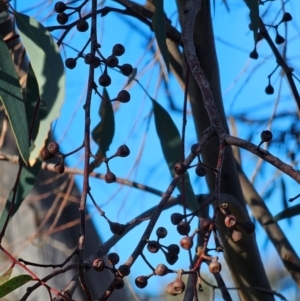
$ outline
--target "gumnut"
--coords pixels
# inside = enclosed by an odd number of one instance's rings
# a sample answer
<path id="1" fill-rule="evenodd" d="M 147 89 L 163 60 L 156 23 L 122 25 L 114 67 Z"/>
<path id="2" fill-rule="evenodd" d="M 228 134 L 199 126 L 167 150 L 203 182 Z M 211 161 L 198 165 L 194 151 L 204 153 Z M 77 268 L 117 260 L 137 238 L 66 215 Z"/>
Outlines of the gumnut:
<path id="1" fill-rule="evenodd" d="M 116 56 L 120 56 L 124 54 L 125 52 L 125 47 L 121 44 L 117 44 L 113 46 L 112 53 Z"/>
<path id="2" fill-rule="evenodd" d="M 135 283 L 138 288 L 145 288 L 147 286 L 148 282 L 148 277 L 144 276 L 139 276 L 135 279 Z"/>
<path id="3" fill-rule="evenodd" d="M 231 228 L 235 227 L 237 224 L 237 220 L 235 215 L 231 214 L 230 214 L 226 216 L 224 220 L 224 224 L 225 222 L 226 227 Z"/>
<path id="4" fill-rule="evenodd" d="M 61 13 L 64 12 L 67 8 L 66 4 L 64 2 L 60 1 L 56 2 L 56 3 L 54 7 L 54 11 L 57 13 Z"/>
<path id="5" fill-rule="evenodd" d="M 184 222 L 180 222 L 177 226 L 177 230 L 180 235 L 187 235 L 190 231 L 190 224 L 188 222 L 182 221 Z"/>
<path id="6" fill-rule="evenodd" d="M 267 130 L 263 131 L 261 133 L 261 140 L 264 142 L 270 142 L 272 140 L 273 136 L 271 131 Z"/>
<path id="7" fill-rule="evenodd" d="M 166 265 L 162 264 L 158 264 L 156 268 L 155 269 L 155 274 L 159 276 L 163 276 L 173 271 L 169 269 Z"/>
<path id="8" fill-rule="evenodd" d="M 88 30 L 89 26 L 88 22 L 84 19 L 79 19 L 77 22 L 76 26 L 78 31 L 80 32 L 84 32 Z"/>
<path id="9" fill-rule="evenodd" d="M 172 265 L 176 263 L 178 259 L 179 258 L 177 254 L 173 253 L 167 253 L 165 254 L 166 260 L 168 263 L 168 264 Z"/>
<path id="10" fill-rule="evenodd" d="M 50 152 L 48 153 L 55 154 L 58 152 L 59 152 L 59 147 L 58 143 L 54 142 L 50 142 L 47 146 L 47 150 Z"/>
<path id="11" fill-rule="evenodd" d="M 282 18 L 281 22 L 287 22 L 292 20 L 292 17 L 290 13 L 286 12 L 285 12 Z"/>
<path id="12" fill-rule="evenodd" d="M 256 49 L 254 49 L 249 55 L 249 57 L 253 59 L 257 59 L 258 58 L 258 54 Z"/>
<path id="13" fill-rule="evenodd" d="M 156 234 L 158 238 L 164 238 L 166 237 L 168 232 L 167 233 L 167 229 L 164 227 L 160 227 L 156 230 Z"/>
<path id="14" fill-rule="evenodd" d="M 265 93 L 269 95 L 273 94 L 274 93 L 274 89 L 272 85 L 270 83 L 266 86 L 265 90 Z"/>
<path id="15" fill-rule="evenodd" d="M 69 69 L 73 69 L 75 68 L 77 63 L 76 59 L 72 58 L 69 58 L 65 60 L 65 66 Z"/>
<path id="16" fill-rule="evenodd" d="M 119 102 L 126 103 L 130 101 L 131 97 L 129 92 L 125 90 L 122 90 L 118 93 L 117 98 L 117 99 Z"/>
<path id="17" fill-rule="evenodd" d="M 277 32 L 275 39 L 275 43 L 279 45 L 280 44 L 284 43 L 285 42 L 285 38 L 279 34 Z"/>
<path id="18" fill-rule="evenodd" d="M 209 267 L 209 271 L 214 274 L 219 273 L 220 273 L 220 272 L 222 268 L 221 264 L 217 261 L 212 261 L 211 263 L 210 261 Z"/>
<path id="19" fill-rule="evenodd" d="M 118 58 L 114 55 L 110 55 L 112 56 L 107 57 L 106 61 L 105 61 L 107 65 L 107 66 L 112 67 L 112 68 L 117 66 L 119 62 Z"/>
<path id="20" fill-rule="evenodd" d="M 114 266 L 115 265 L 119 262 L 119 258 L 120 259 L 118 254 L 113 252 L 114 253 L 109 253 L 107 258 L 109 263 L 110 264 Z"/>
<path id="21" fill-rule="evenodd" d="M 187 166 L 182 163 L 176 163 L 174 167 L 174 170 L 177 175 L 180 175 L 186 172 L 187 168 Z"/>
<path id="22" fill-rule="evenodd" d="M 171 216 L 171 223 L 174 225 L 178 225 L 182 220 L 185 216 L 183 214 L 177 213 L 173 213 Z"/>
<path id="23" fill-rule="evenodd" d="M 126 76 L 130 76 L 132 74 L 133 70 L 132 65 L 128 64 L 123 64 L 123 65 L 119 67 L 122 74 Z"/>
<path id="24" fill-rule="evenodd" d="M 254 232 L 255 230 L 255 224 L 251 221 L 246 221 L 248 222 L 240 223 L 239 224 L 245 232 L 245 233 L 249 234 Z"/>
<path id="25" fill-rule="evenodd" d="M 122 289 L 124 286 L 124 280 L 120 277 L 115 277 L 113 280 L 113 285 L 115 289 Z"/>
<path id="26" fill-rule="evenodd" d="M 185 288 L 185 284 L 184 283 L 181 279 L 177 278 L 174 282 L 169 283 L 166 288 L 166 293 L 171 295 L 175 296 L 184 292 Z"/>
<path id="27" fill-rule="evenodd" d="M 202 164 L 201 164 L 197 166 L 195 170 L 196 175 L 200 177 L 202 177 L 206 175 L 207 174 L 207 170 L 205 166 Z"/>
<path id="28" fill-rule="evenodd" d="M 110 85 L 111 84 L 111 80 L 110 76 L 106 73 L 103 73 L 99 78 L 99 80 L 98 81 L 101 86 L 106 87 Z"/>
<path id="29" fill-rule="evenodd" d="M 212 222 L 211 219 L 207 218 L 204 218 L 200 217 L 200 229 L 204 232 L 210 231 L 209 230 L 210 226 Z"/>
<path id="30" fill-rule="evenodd" d="M 62 25 L 66 24 L 68 21 L 68 15 L 66 13 L 62 12 L 61 14 L 60 12 L 57 16 L 57 22 Z"/>
<path id="31" fill-rule="evenodd" d="M 109 223 L 110 229 L 113 234 L 119 235 L 123 235 L 126 229 L 126 225 L 114 222 L 109 221 Z"/>
<path id="32" fill-rule="evenodd" d="M 84 59 L 85 63 L 89 65 L 94 63 L 95 57 L 92 53 L 89 53 L 85 55 Z"/>
<path id="33" fill-rule="evenodd" d="M 116 182 L 116 177 L 114 173 L 112 173 L 109 169 L 105 175 L 105 182 L 107 183 L 111 183 Z"/>
<path id="34" fill-rule="evenodd" d="M 98 258 L 94 260 L 93 263 L 93 267 L 95 271 L 100 272 L 104 270 L 105 266 L 105 264 L 103 260 L 99 258 Z"/>
<path id="35" fill-rule="evenodd" d="M 198 143 L 196 143 L 192 145 L 191 148 L 191 153 L 194 155 L 198 155 L 199 154 L 201 149 L 200 148 Z"/>
<path id="36" fill-rule="evenodd" d="M 180 253 L 180 249 L 178 245 L 176 244 L 170 244 L 167 248 L 168 252 L 171 254 L 178 255 Z"/>
<path id="37" fill-rule="evenodd" d="M 193 246 L 193 238 L 189 236 L 187 236 L 183 237 L 180 241 L 180 244 L 182 248 L 186 250 L 190 250 Z"/>
<path id="38" fill-rule="evenodd" d="M 156 253 L 158 252 L 160 248 L 160 244 L 156 241 L 148 241 L 147 247 L 148 251 L 152 253 Z"/>
<path id="39" fill-rule="evenodd" d="M 116 153 L 117 156 L 123 157 L 127 157 L 130 153 L 130 149 L 124 144 L 125 145 L 121 145 L 118 149 Z"/>
<path id="40" fill-rule="evenodd" d="M 120 276 L 124 277 L 129 275 L 130 273 L 130 267 L 126 265 L 120 265 L 118 269 L 118 274 L 119 272 Z"/>

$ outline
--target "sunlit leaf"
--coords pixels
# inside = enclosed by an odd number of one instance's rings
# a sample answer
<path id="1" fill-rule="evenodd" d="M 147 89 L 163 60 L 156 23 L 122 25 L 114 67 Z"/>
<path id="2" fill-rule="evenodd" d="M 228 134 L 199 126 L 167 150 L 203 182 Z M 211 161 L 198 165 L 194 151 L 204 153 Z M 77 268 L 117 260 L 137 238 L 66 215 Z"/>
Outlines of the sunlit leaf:
<path id="1" fill-rule="evenodd" d="M 17 74 L 8 49 L 6 44 L 0 36 L 0 99 L 3 104 L 11 126 L 16 142 L 18 148 L 21 156 L 25 163 L 27 164 L 29 156 L 29 148 L 28 131 L 26 114 L 25 107 Z"/>
<path id="2" fill-rule="evenodd" d="M 156 129 L 161 145 L 164 156 L 169 168 L 171 175 L 174 176 L 175 174 L 174 169 L 174 165 L 179 162 L 181 162 L 181 140 L 179 132 L 174 122 L 167 111 L 157 102 L 153 99 L 151 99 L 153 104 L 154 116 Z M 185 173 L 185 195 L 187 204 L 191 210 L 197 210 L 199 206 L 194 194 L 190 181 L 188 173 Z M 179 182 L 178 188 L 180 192 L 182 192 L 181 185 Z"/>
<path id="3" fill-rule="evenodd" d="M 38 174 L 41 168 L 42 163 L 41 160 L 37 160 L 33 166 L 24 166 L 21 173 L 16 195 L 14 204 L 14 208 L 10 218 L 16 213 L 24 199 L 27 197 L 34 185 Z M 11 190 L 7 200 L 6 201 L 5 206 L 1 214 L 0 221 L 0 229 L 2 229 L 8 215 L 9 210 L 10 208 L 13 195 L 13 191 Z"/>
<path id="4" fill-rule="evenodd" d="M 105 88 L 103 91 L 103 98 L 100 105 L 99 114 L 101 120 L 92 131 L 92 139 L 96 142 L 98 146 L 98 150 L 96 154 L 99 160 L 91 162 L 90 167 L 90 171 L 97 167 L 101 165 L 103 157 L 105 157 L 111 143 L 113 139 L 115 130 L 115 125 L 114 114 L 111 102 L 109 102 L 109 96 Z"/>
<path id="5" fill-rule="evenodd" d="M 8 281 L 12 273 L 13 269 L 15 265 L 15 263 L 12 263 L 8 270 L 3 273 L 0 277 L 0 285 L 1 285 Z"/>
<path id="6" fill-rule="evenodd" d="M 300 215 L 300 204 L 297 204 L 297 205 L 290 207 L 286 209 L 274 216 L 272 220 L 266 222 L 265 225 L 271 224 L 280 220 L 293 217 L 299 215 Z"/>
<path id="7" fill-rule="evenodd" d="M 152 18 L 152 27 L 155 34 L 156 40 L 165 63 L 168 71 L 170 71 L 169 66 L 169 55 L 167 46 L 166 42 L 167 34 L 166 36 L 165 16 L 163 6 L 163 0 L 153 0 L 153 3 L 155 7 L 155 11 Z"/>
<path id="8" fill-rule="evenodd" d="M 19 34 L 24 45 L 37 81 L 41 99 L 46 106 L 48 113 L 41 119 L 37 136 L 35 140 L 35 147 L 30 156 L 30 163 L 33 163 L 39 155 L 39 151 L 43 147 L 49 131 L 52 121 L 58 118 L 60 110 L 64 100 L 65 82 L 64 65 L 57 46 L 47 29 L 34 18 L 19 13 L 15 13 L 15 16 Z"/>
<path id="9" fill-rule="evenodd" d="M 254 38 L 254 42 L 255 44 L 257 40 L 257 36 L 259 25 L 259 1 L 255 0 L 244 0 L 250 11 L 249 15 L 250 17 L 251 25 L 253 33 Z"/>
<path id="10" fill-rule="evenodd" d="M 13 291 L 18 288 L 30 281 L 34 279 L 29 275 L 19 275 L 9 280 L 5 283 L 0 286 L 0 298 L 4 297 L 5 296 Z"/>

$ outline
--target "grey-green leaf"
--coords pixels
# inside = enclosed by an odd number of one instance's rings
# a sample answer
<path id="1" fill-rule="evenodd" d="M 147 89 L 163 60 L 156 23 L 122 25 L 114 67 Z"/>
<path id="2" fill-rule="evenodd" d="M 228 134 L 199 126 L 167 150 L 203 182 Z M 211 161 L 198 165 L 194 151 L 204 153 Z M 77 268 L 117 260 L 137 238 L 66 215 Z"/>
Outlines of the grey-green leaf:
<path id="1" fill-rule="evenodd" d="M 96 154 L 99 160 L 91 162 L 90 167 L 90 171 L 97 167 L 101 165 L 103 157 L 105 157 L 111 143 L 113 139 L 115 130 L 115 125 L 114 114 L 111 102 L 109 102 L 109 96 L 106 89 L 104 87 L 103 94 L 103 98 L 100 105 L 99 111 L 99 115 L 101 120 L 92 131 L 92 139 L 96 142 L 98 146 L 98 150 Z"/>
<path id="2" fill-rule="evenodd" d="M 33 166 L 23 166 L 15 198 L 14 207 L 13 211 L 10 217 L 11 218 L 17 211 L 25 198 L 27 197 L 34 185 L 38 174 L 41 168 L 42 163 L 41 160 L 37 160 Z M 11 190 L 9 196 L 7 200 L 4 208 L 1 214 L 0 221 L 0 229 L 2 229 L 8 215 L 8 213 L 10 209 L 11 204 L 13 195 L 13 190 Z"/>
<path id="3" fill-rule="evenodd" d="M 15 263 L 12 263 L 8 270 L 3 273 L 0 277 L 0 286 L 8 281 L 12 273 L 13 269 L 15 265 Z"/>
<path id="4" fill-rule="evenodd" d="M 169 168 L 171 175 L 174 176 L 175 174 L 174 169 L 174 165 L 179 162 L 181 162 L 181 140 L 179 132 L 174 122 L 167 111 L 161 106 L 158 102 L 151 98 L 153 106 L 154 116 L 156 129 L 161 145 L 164 156 Z M 191 210 L 196 210 L 199 208 L 198 203 L 196 199 L 191 185 L 188 173 L 185 173 L 185 196 L 187 204 Z M 182 192 L 181 185 L 180 183 L 178 186 L 179 191 Z"/>
<path id="5" fill-rule="evenodd" d="M 169 55 L 167 46 L 166 42 L 167 34 L 166 36 L 165 16 L 163 6 L 163 0 L 153 0 L 153 3 L 155 7 L 155 11 L 152 18 L 152 27 L 155 34 L 156 40 L 165 63 L 168 71 L 170 71 L 169 66 Z"/>
<path id="6" fill-rule="evenodd" d="M 259 25 L 259 1 L 257 0 L 244 0 L 250 11 L 249 15 L 253 32 L 254 40 L 255 45 L 257 40 L 257 36 Z"/>
<path id="7" fill-rule="evenodd" d="M 0 286 L 0 298 L 4 297 L 5 296 L 13 291 L 18 288 L 30 281 L 33 280 L 32 276 L 28 275 L 19 275 L 9 280 L 5 283 Z"/>
<path id="8" fill-rule="evenodd" d="M 58 48 L 55 42 L 45 27 L 35 19 L 26 15 L 15 12 L 15 16 L 19 34 L 24 45 L 37 81 L 42 103 L 46 105 L 48 113 L 41 119 L 37 136 L 35 140 L 35 147 L 30 156 L 30 162 L 33 163 L 39 155 L 39 151 L 43 147 L 51 126 L 52 121 L 58 118 L 60 110 L 64 100 L 65 88 L 65 82 L 64 65 Z"/>
<path id="9" fill-rule="evenodd" d="M 29 143 L 27 122 L 25 106 L 17 74 L 8 49 L 6 44 L 0 36 L 0 99 L 3 104 L 11 126 L 16 142 L 18 149 L 23 160 L 27 165 L 29 156 Z"/>

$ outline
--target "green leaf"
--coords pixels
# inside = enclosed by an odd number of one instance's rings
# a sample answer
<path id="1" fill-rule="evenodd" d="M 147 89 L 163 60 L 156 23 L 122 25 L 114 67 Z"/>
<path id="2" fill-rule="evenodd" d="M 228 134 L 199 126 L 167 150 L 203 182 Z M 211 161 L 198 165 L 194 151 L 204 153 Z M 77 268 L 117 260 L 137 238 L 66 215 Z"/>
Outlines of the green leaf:
<path id="1" fill-rule="evenodd" d="M 10 218 L 16 213 L 24 199 L 26 198 L 33 187 L 35 183 L 38 174 L 41 168 L 42 163 L 41 160 L 37 160 L 33 166 L 23 166 L 18 187 L 17 186 L 17 191 L 14 204 L 14 208 Z M 1 214 L 0 221 L 0 229 L 2 229 L 8 215 L 9 210 L 10 208 L 13 195 L 13 191 L 11 189 L 9 196 L 7 200 L 4 208 Z"/>
<path id="2" fill-rule="evenodd" d="M 7 282 L 9 279 L 12 273 L 13 269 L 15 265 L 15 263 L 12 263 L 8 270 L 1 275 L 0 278 L 0 285 L 1 285 Z"/>
<path id="3" fill-rule="evenodd" d="M 254 40 L 255 45 L 257 40 L 257 36 L 259 25 L 259 1 L 255 0 L 244 0 L 250 11 L 250 15 L 249 13 L 252 28 L 253 32 Z"/>
<path id="4" fill-rule="evenodd" d="M 64 100 L 65 82 L 64 65 L 57 46 L 47 29 L 34 18 L 19 13 L 15 13 L 15 16 L 19 34 L 24 45 L 37 81 L 42 102 L 46 105 L 48 112 L 41 120 L 40 122 L 37 136 L 35 140 L 35 147 L 30 156 L 30 162 L 33 163 L 39 155 L 40 150 L 44 145 L 50 129 L 52 121 L 58 118 L 60 110 Z"/>
<path id="5" fill-rule="evenodd" d="M 155 7 L 155 11 L 152 18 L 152 27 L 161 53 L 167 68 L 168 72 L 170 71 L 169 66 L 169 55 L 167 46 L 166 41 L 167 37 L 166 32 L 165 20 L 165 16 L 163 6 L 163 0 L 153 0 L 153 3 Z"/>
<path id="6" fill-rule="evenodd" d="M 20 275 L 11 279 L 5 283 L 0 286 L 0 298 L 5 296 L 13 291 L 18 288 L 30 281 L 34 279 L 29 275 Z"/>
<path id="7" fill-rule="evenodd" d="M 276 215 L 270 220 L 264 223 L 264 225 L 268 225 L 283 219 L 290 218 L 295 216 L 300 215 L 300 204 L 297 204 L 297 205 L 290 207 L 284 210 Z"/>
<path id="8" fill-rule="evenodd" d="M 11 126 L 16 142 L 18 149 L 23 160 L 27 165 L 29 157 L 29 146 L 28 131 L 26 114 L 25 107 L 17 74 L 8 49 L 6 44 L 0 36 L 0 99 L 3 104 Z"/>
<path id="9" fill-rule="evenodd" d="M 106 157 L 106 153 L 109 149 L 109 147 L 113 139 L 115 130 L 115 125 L 114 114 L 111 102 L 109 102 L 109 96 L 106 89 L 104 87 L 103 94 L 103 98 L 100 105 L 99 114 L 101 120 L 92 131 L 92 139 L 96 142 L 98 146 L 98 150 L 96 154 L 99 160 L 91 162 L 90 167 L 90 171 L 97 167 L 101 165 L 103 157 Z"/>
<path id="10" fill-rule="evenodd" d="M 162 150 L 170 172 L 173 178 L 175 174 L 174 169 L 174 165 L 179 162 L 181 162 L 181 140 L 179 132 L 174 122 L 167 111 L 157 102 L 151 98 L 153 106 L 154 115 L 156 130 L 161 144 Z M 198 210 L 199 206 L 194 194 L 190 181 L 188 173 L 185 173 L 185 195 L 187 204 L 191 210 Z M 178 188 L 181 193 L 182 191 L 180 182 L 177 188 Z"/>

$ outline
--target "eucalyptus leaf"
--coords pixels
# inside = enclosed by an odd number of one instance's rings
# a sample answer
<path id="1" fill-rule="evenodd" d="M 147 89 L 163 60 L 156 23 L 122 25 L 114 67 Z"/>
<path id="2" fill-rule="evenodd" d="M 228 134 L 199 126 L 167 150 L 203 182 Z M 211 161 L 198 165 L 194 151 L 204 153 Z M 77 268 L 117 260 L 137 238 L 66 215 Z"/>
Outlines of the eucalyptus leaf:
<path id="1" fill-rule="evenodd" d="M 170 172 L 173 177 L 175 175 L 174 166 L 176 163 L 181 162 L 181 140 L 179 132 L 174 122 L 167 111 L 161 106 L 158 102 L 151 98 L 153 106 L 154 116 L 156 129 L 161 145 L 164 157 L 167 164 Z M 185 176 L 185 198 L 187 204 L 191 210 L 197 210 L 199 207 L 198 203 L 195 197 L 188 173 L 186 171 Z M 177 187 L 182 194 L 181 182 Z"/>
<path id="2" fill-rule="evenodd" d="M 16 142 L 19 152 L 23 160 L 27 165 L 29 156 L 29 139 L 27 122 L 25 106 L 22 95 L 18 77 L 10 54 L 6 44 L 0 36 L 0 99 L 3 104 L 12 129 Z"/>
<path id="3" fill-rule="evenodd" d="M 101 120 L 92 131 L 92 136 L 93 140 L 97 143 L 98 147 L 98 151 L 97 151 L 96 155 L 100 160 L 94 160 L 90 165 L 90 172 L 95 168 L 100 166 L 104 157 L 106 157 L 106 153 L 109 149 L 109 147 L 112 142 L 114 136 L 115 130 L 115 125 L 114 114 L 111 102 L 109 100 L 109 96 L 106 89 L 104 87 L 103 94 L 103 98 L 100 105 L 99 111 L 99 115 Z"/>
<path id="4" fill-rule="evenodd" d="M 12 273 L 13 269 L 15 265 L 16 264 L 12 263 L 8 270 L 3 273 L 0 277 L 0 286 L 8 281 Z"/>
<path id="5" fill-rule="evenodd" d="M 155 34 L 156 40 L 163 58 L 168 71 L 170 71 L 169 64 L 169 54 L 166 42 L 167 37 L 166 33 L 165 18 L 164 10 L 163 6 L 164 2 L 163 0 L 153 0 L 153 3 L 155 7 L 155 11 L 152 18 L 152 27 Z"/>
<path id="6" fill-rule="evenodd" d="M 4 297 L 5 296 L 23 285 L 32 280 L 33 280 L 32 276 L 28 275 L 19 275 L 9 280 L 0 286 L 0 298 Z"/>
<path id="7" fill-rule="evenodd" d="M 37 81 L 41 100 L 43 104 L 45 104 L 48 112 L 40 121 L 38 132 L 35 141 L 35 146 L 30 155 L 30 163 L 33 164 L 38 156 L 41 149 L 44 145 L 50 129 L 52 121 L 58 118 L 60 110 L 64 100 L 65 88 L 65 79 L 64 66 L 58 47 L 50 34 L 45 27 L 34 18 L 20 13 L 14 13 L 20 37 L 24 45 Z"/>

